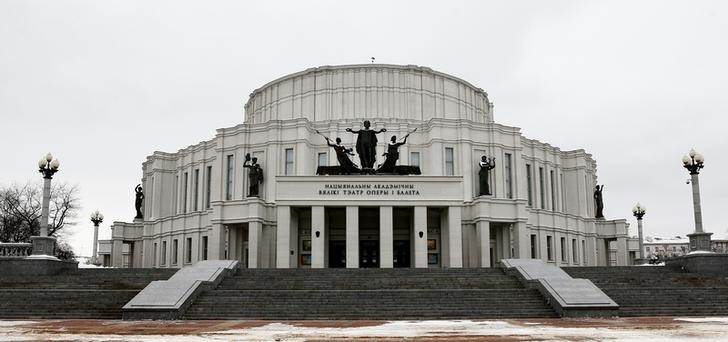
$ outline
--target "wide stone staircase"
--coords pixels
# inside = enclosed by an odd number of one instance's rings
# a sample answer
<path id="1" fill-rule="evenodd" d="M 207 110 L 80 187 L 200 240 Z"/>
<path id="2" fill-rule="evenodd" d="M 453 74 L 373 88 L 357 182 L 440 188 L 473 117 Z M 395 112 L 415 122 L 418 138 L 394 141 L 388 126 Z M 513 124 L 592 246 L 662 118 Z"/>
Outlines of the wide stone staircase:
<path id="1" fill-rule="evenodd" d="M 0 275 L 0 319 L 78 318 L 121 319 L 123 306 L 152 281 L 167 279 L 177 271 L 176 269 L 80 269 L 55 275 L 37 276 L 14 276 Z"/>
<path id="2" fill-rule="evenodd" d="M 566 267 L 562 268 L 572 277 L 589 279 L 615 301 L 620 307 L 618 314 L 622 316 L 728 316 L 728 278 L 690 273 L 665 267 L 629 266 L 622 267 Z"/>
<path id="3" fill-rule="evenodd" d="M 218 287 L 203 294 L 195 300 L 183 317 L 187 319 L 427 319 L 558 317 L 538 291 L 524 288 L 516 278 L 504 274 L 501 269 L 239 269 L 234 275 L 223 280 Z"/>

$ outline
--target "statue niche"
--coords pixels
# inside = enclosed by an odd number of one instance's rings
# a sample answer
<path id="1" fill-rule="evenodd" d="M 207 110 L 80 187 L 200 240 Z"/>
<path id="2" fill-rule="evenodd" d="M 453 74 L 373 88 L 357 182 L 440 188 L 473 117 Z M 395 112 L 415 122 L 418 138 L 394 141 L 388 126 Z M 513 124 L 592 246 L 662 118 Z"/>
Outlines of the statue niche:
<path id="1" fill-rule="evenodd" d="M 259 197 L 259 184 L 263 182 L 264 177 L 263 174 L 263 170 L 257 162 L 256 156 L 251 159 L 250 153 L 245 154 L 245 160 L 242 167 L 249 169 L 248 175 L 249 179 L 249 193 L 248 197 Z M 249 165 L 248 163 L 252 161 Z"/>
<path id="2" fill-rule="evenodd" d="M 479 163 L 480 168 L 479 175 L 479 196 L 487 196 L 491 195 L 489 187 L 489 173 L 495 166 L 495 158 L 489 158 L 483 154 Z"/>

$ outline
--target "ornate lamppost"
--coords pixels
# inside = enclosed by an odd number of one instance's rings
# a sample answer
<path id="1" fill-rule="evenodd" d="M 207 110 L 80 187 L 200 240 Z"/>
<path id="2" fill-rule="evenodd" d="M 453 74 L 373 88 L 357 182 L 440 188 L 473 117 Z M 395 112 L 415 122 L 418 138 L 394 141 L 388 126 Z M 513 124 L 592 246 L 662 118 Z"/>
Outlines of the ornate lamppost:
<path id="1" fill-rule="evenodd" d="M 711 242 L 710 237 L 713 233 L 707 233 L 703 231 L 702 222 L 702 217 L 700 201 L 699 184 L 699 172 L 704 166 L 704 157 L 693 149 L 691 149 L 688 155 L 685 155 L 682 159 L 683 165 L 689 172 L 691 176 L 694 210 L 695 230 L 692 234 L 688 234 L 690 242 L 690 251 L 711 251 Z"/>
<path id="2" fill-rule="evenodd" d="M 93 252 L 91 261 L 93 265 L 98 265 L 97 251 L 98 241 L 98 232 L 99 226 L 103 221 L 104 216 L 97 210 L 91 214 L 91 220 L 94 225 L 94 229 Z"/>
<path id="3" fill-rule="evenodd" d="M 639 202 L 632 208 L 633 215 L 637 218 L 638 226 L 639 250 L 640 250 L 639 255 L 639 259 L 644 259 L 644 248 L 643 243 L 644 241 L 642 223 L 642 219 L 646 212 L 646 207 L 641 205 Z"/>
<path id="4" fill-rule="evenodd" d="M 51 180 L 54 174 L 58 171 L 60 163 L 57 159 L 53 159 L 52 153 L 49 153 L 38 162 L 39 171 L 43 176 L 44 180 L 43 189 L 43 195 L 40 228 L 40 236 L 35 236 L 31 237 L 33 244 L 33 250 L 32 255 L 37 256 L 54 256 L 55 240 L 53 237 L 48 236 L 48 228 L 49 208 L 50 196 Z"/>

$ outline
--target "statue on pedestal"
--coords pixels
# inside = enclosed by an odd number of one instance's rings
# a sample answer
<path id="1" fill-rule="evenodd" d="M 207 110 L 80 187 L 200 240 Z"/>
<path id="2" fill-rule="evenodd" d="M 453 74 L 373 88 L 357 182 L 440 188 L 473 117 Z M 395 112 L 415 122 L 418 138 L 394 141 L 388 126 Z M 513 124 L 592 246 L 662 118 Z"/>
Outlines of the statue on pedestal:
<path id="1" fill-rule="evenodd" d="M 138 184 L 135 188 L 135 204 L 136 214 L 135 218 L 141 219 L 143 218 L 143 214 L 141 210 L 144 198 L 145 198 L 141 184 Z"/>
<path id="2" fill-rule="evenodd" d="M 479 164 L 480 168 L 479 175 L 479 196 L 487 195 L 491 195 L 489 187 L 489 171 L 495 167 L 495 158 L 488 158 L 487 156 L 483 155 Z"/>
<path id="3" fill-rule="evenodd" d="M 249 180 L 249 193 L 248 197 L 259 197 L 259 183 L 263 183 L 263 171 L 259 164 L 257 164 L 257 157 L 252 157 L 252 162 L 249 166 L 248 163 L 251 162 L 251 157 L 249 152 L 245 156 L 245 160 L 243 166 L 245 168 L 249 168 L 249 174 L 248 172 Z"/>
<path id="4" fill-rule="evenodd" d="M 396 136 L 392 136 L 390 141 L 387 146 L 387 151 L 382 155 L 386 157 L 385 161 L 377 170 L 378 173 L 392 173 L 399 157 L 399 153 L 398 150 L 399 146 L 404 145 L 407 139 L 410 134 L 416 131 L 416 127 L 412 132 L 406 134 L 402 141 L 398 142 L 396 140 Z"/>
<path id="5" fill-rule="evenodd" d="M 596 213 L 595 218 L 600 219 L 604 219 L 603 210 L 604 207 L 602 193 L 604 186 L 605 185 L 598 186 L 600 185 L 597 185 L 594 192 L 594 196 L 596 208 Z"/>
<path id="6" fill-rule="evenodd" d="M 370 121 L 368 120 L 363 121 L 364 128 L 360 130 L 353 130 L 347 127 L 346 131 L 358 135 L 356 143 L 356 150 L 359 156 L 362 169 L 372 169 L 376 159 L 376 145 L 378 141 L 376 135 L 383 132 L 386 132 L 386 129 L 381 129 L 377 131 L 369 129 L 370 127 Z"/>
<path id="7" fill-rule="evenodd" d="M 336 144 L 332 144 L 329 138 L 323 135 L 319 131 L 315 131 L 324 137 L 327 143 L 327 145 L 333 148 L 336 154 L 339 165 L 341 169 L 341 173 L 344 174 L 360 173 L 362 171 L 350 160 L 349 156 L 353 156 L 353 149 L 347 148 L 341 144 L 341 140 L 338 136 L 336 139 Z"/>

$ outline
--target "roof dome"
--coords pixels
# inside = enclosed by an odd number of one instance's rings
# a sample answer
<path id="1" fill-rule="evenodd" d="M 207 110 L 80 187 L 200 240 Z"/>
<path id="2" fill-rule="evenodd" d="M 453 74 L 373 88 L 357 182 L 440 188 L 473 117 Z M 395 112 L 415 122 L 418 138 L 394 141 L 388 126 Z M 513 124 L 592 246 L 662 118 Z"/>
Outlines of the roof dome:
<path id="1" fill-rule="evenodd" d="M 361 64 L 359 65 L 323 66 L 288 75 L 270 82 L 253 92 L 245 106 L 245 122 L 252 123 L 301 118 L 316 121 L 371 118 L 394 118 L 426 121 L 433 118 L 462 119 L 485 123 L 493 121 L 491 104 L 486 92 L 459 78 L 424 67 L 411 65 Z"/>

